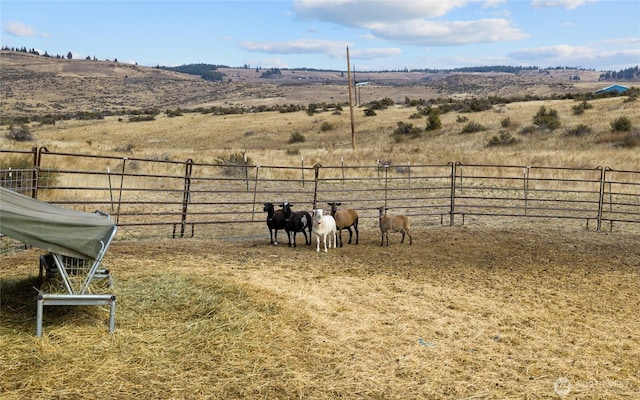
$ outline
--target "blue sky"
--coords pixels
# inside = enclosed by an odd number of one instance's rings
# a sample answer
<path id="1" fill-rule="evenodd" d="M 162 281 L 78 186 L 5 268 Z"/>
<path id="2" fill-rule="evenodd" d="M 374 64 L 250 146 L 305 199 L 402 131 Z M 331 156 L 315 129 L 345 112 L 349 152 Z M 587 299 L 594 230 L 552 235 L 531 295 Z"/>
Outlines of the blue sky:
<path id="1" fill-rule="evenodd" d="M 1 46 L 34 49 L 54 55 L 72 53 L 75 58 L 109 59 L 149 66 L 175 66 L 184 64 L 203 63 L 270 68 L 309 68 L 347 70 L 346 49 L 348 45 L 352 66 L 361 71 L 425 68 L 447 69 L 459 67 L 497 65 L 552 67 L 567 66 L 603 70 L 617 70 L 640 65 L 640 1 L 630 0 L 376 0 L 204 1 L 60 1 L 0 0 Z"/>

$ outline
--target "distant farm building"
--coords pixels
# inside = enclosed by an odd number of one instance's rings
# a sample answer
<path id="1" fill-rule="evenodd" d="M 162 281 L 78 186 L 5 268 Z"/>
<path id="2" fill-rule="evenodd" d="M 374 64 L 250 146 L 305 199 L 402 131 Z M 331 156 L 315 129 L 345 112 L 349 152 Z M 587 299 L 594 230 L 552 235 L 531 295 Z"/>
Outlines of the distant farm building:
<path id="1" fill-rule="evenodd" d="M 595 94 L 606 93 L 615 92 L 622 93 L 628 90 L 629 90 L 629 88 L 625 86 L 621 85 L 613 85 L 600 89 L 594 92 Z"/>

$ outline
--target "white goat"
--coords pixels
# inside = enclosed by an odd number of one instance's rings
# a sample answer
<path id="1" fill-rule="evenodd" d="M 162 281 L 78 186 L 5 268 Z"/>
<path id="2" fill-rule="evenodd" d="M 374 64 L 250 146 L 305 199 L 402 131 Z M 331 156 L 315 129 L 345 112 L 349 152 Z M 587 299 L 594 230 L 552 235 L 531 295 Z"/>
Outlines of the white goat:
<path id="1" fill-rule="evenodd" d="M 335 219 L 330 215 L 323 215 L 323 209 L 313 209 L 313 226 L 312 231 L 316 236 L 317 242 L 316 251 L 320 252 L 320 237 L 323 236 L 325 254 L 327 251 L 327 239 L 329 242 L 329 249 L 331 246 L 331 236 L 333 236 L 333 247 L 336 248 L 336 241 L 337 229 Z M 329 239 L 326 238 L 329 234 Z"/>
<path id="2" fill-rule="evenodd" d="M 388 232 L 402 232 L 402 238 L 400 243 L 404 243 L 405 235 L 406 233 L 409 237 L 409 244 L 412 245 L 412 238 L 410 232 L 410 225 L 408 217 L 404 215 L 388 216 L 386 214 L 387 208 L 383 206 L 379 208 L 379 223 L 382 236 L 381 245 L 382 247 L 386 236 L 386 245 L 389 246 Z"/>

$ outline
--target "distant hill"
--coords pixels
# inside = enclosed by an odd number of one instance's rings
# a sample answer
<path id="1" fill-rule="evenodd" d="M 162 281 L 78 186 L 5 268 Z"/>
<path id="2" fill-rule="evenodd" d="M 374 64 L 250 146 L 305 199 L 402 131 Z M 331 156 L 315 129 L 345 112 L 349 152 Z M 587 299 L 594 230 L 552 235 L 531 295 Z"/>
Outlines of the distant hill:
<path id="1" fill-rule="evenodd" d="M 253 68 L 233 68 L 220 65 L 200 64 L 172 68 L 146 67 L 113 61 L 81 60 L 47 57 L 20 51 L 1 50 L 0 55 L 0 112 L 4 117 L 91 112 L 126 113 L 134 110 L 190 108 L 216 106 L 250 107 L 264 105 L 273 105 L 348 102 L 348 80 L 346 72 L 308 69 L 282 69 L 276 74 L 264 74 L 265 70 Z M 406 99 L 427 99 L 439 97 L 535 96 L 594 91 L 610 84 L 599 82 L 602 71 L 563 69 L 542 70 L 522 69 L 512 72 L 497 71 L 493 69 L 480 72 L 431 72 L 417 71 L 353 72 L 354 81 L 369 83 L 355 90 L 356 104 L 389 97 L 399 104 Z M 208 79 L 202 76 L 205 72 L 212 74 Z"/>

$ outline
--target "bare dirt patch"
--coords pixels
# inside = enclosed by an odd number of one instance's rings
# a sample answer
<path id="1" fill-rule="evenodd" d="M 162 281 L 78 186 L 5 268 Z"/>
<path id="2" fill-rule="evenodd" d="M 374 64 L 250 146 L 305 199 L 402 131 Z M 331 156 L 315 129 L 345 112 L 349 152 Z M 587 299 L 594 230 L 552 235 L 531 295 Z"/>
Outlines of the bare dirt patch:
<path id="1" fill-rule="evenodd" d="M 115 276 L 118 307 L 115 335 L 107 335 L 105 310 L 78 307 L 59 311 L 52 308 L 45 312 L 44 339 L 33 336 L 35 314 L 29 300 L 31 277 L 36 271 L 36 250 L 2 259 L 3 302 L 0 344 L 3 349 L 0 390 L 5 398 L 44 397 L 56 394 L 63 397 L 158 398 L 405 398 L 558 398 L 564 389 L 581 398 L 602 399 L 635 396 L 640 389 L 640 322 L 636 314 L 640 306 L 640 236 L 627 234 L 580 231 L 510 229 L 460 226 L 416 231 L 414 246 L 400 245 L 396 235 L 390 247 L 380 247 L 378 233 L 372 230 L 362 233 L 361 243 L 319 254 L 309 247 L 270 246 L 266 237 L 239 241 L 200 240 L 126 241 L 114 243 L 105 261 Z"/>

